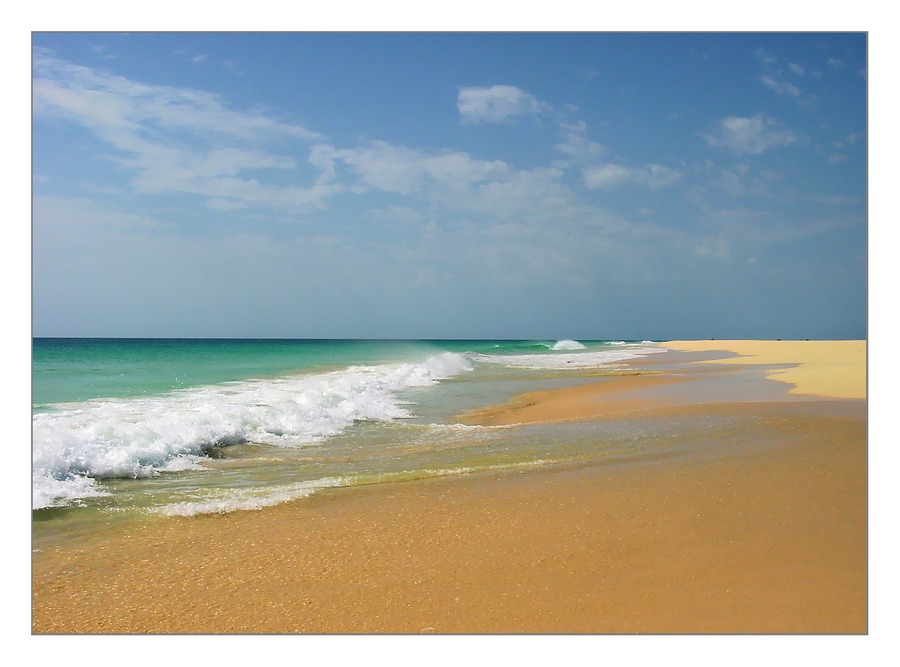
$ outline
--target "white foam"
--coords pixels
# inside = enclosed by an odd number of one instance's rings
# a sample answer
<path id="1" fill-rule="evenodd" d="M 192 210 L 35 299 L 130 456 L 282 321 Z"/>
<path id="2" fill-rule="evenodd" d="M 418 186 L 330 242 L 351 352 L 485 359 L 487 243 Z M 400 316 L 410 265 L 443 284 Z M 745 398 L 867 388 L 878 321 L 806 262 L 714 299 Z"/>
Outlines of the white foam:
<path id="1" fill-rule="evenodd" d="M 581 343 L 577 341 L 566 339 L 555 342 L 551 349 L 555 351 L 561 351 L 582 350 L 586 347 Z"/>
<path id="2" fill-rule="evenodd" d="M 630 359 L 634 359 L 651 354 L 666 351 L 654 345 L 623 344 L 611 349 L 588 349 L 566 353 L 550 353 L 519 355 L 471 355 L 474 360 L 482 363 L 499 364 L 517 368 L 552 370 L 599 368 Z"/>
<path id="3" fill-rule="evenodd" d="M 226 513 L 236 511 L 248 511 L 257 510 L 309 496 L 320 489 L 348 485 L 349 479 L 332 477 L 286 485 L 282 485 L 269 489 L 262 493 L 257 489 L 220 490 L 210 499 L 169 504 L 153 511 L 169 516 L 194 516 L 204 514 Z"/>
<path id="4" fill-rule="evenodd" d="M 61 479 L 56 479 L 36 470 L 32 475 L 33 489 L 33 509 L 61 506 L 73 499 L 108 496 L 112 495 L 94 479 L 81 475 L 73 474 Z"/>
<path id="5" fill-rule="evenodd" d="M 168 516 L 192 516 L 240 511 L 253 511 L 307 497 L 322 489 L 349 486 L 358 483 L 359 477 L 331 477 L 275 487 L 262 491 L 258 489 L 236 489 L 211 491 L 209 499 L 169 504 L 150 511 Z M 533 467 L 548 463 L 543 458 L 537 460 L 481 466 L 463 466 L 451 468 L 424 469 L 410 473 L 401 471 L 384 475 L 382 481 L 387 482 L 411 479 L 453 476 L 486 471 Z"/>
<path id="6" fill-rule="evenodd" d="M 66 500 L 105 494 L 95 482 L 97 478 L 153 476 L 164 470 L 189 468 L 208 446 L 249 442 L 291 447 L 312 443 L 339 433 L 357 420 L 390 420 L 410 416 L 397 394 L 405 389 L 428 386 L 473 368 L 465 355 L 444 352 L 419 363 L 353 367 L 330 373 L 206 386 L 153 397 L 113 400 L 94 400 L 33 416 L 33 509 L 58 505 Z"/>

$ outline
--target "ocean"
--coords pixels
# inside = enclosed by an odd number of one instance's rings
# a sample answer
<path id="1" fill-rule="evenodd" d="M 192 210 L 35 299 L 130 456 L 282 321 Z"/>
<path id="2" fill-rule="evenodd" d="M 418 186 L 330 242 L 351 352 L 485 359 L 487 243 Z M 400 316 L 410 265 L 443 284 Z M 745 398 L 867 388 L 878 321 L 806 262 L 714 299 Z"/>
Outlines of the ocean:
<path id="1" fill-rule="evenodd" d="M 490 427 L 462 425 L 458 420 L 460 413 L 508 400 L 522 392 L 570 386 L 622 371 L 624 362 L 666 350 L 653 341 L 333 340 L 139 339 L 34 338 L 33 343 L 32 428 L 32 498 L 34 538 L 51 540 L 100 525 L 143 518 L 253 510 L 307 496 L 321 489 L 585 461 L 637 451 L 653 444 L 652 423 L 639 434 L 625 422 Z"/>

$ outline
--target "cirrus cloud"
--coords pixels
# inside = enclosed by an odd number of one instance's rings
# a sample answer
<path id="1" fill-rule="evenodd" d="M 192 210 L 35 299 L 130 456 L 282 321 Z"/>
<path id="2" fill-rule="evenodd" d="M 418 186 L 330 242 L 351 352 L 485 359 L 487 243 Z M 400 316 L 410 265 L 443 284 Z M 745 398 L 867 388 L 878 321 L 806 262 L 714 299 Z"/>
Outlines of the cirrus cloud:
<path id="1" fill-rule="evenodd" d="M 777 121 L 761 113 L 757 113 L 751 117 L 729 116 L 719 121 L 712 133 L 701 133 L 710 147 L 728 149 L 740 154 L 759 154 L 769 149 L 784 147 L 796 141 L 796 134 L 780 126 Z"/>
<path id="2" fill-rule="evenodd" d="M 681 178 L 682 174 L 676 170 L 657 164 L 649 164 L 642 168 L 636 168 L 611 163 L 583 169 L 583 174 L 585 187 L 592 189 L 607 189 L 620 186 L 631 185 L 643 186 L 652 189 L 660 189 L 673 184 Z"/>
<path id="3" fill-rule="evenodd" d="M 502 122 L 515 116 L 526 115 L 538 115 L 551 109 L 550 105 L 540 101 L 534 96 L 514 86 L 506 85 L 494 85 L 489 87 L 463 87 L 459 89 L 457 107 L 463 121 L 473 123 L 493 123 Z"/>
<path id="4" fill-rule="evenodd" d="M 393 145 L 383 141 L 372 141 L 366 145 L 348 149 L 339 149 L 322 143 L 312 148 L 311 160 L 320 170 L 322 174 L 332 178 L 336 173 L 338 161 L 349 167 L 363 187 L 404 195 L 420 192 L 429 185 L 460 192 L 479 182 L 504 177 L 511 168 L 501 160 L 488 161 L 474 159 L 465 153 L 446 151 L 435 154 L 400 146 Z"/>
<path id="5" fill-rule="evenodd" d="M 218 95 L 192 89 L 143 83 L 55 58 L 47 49 L 35 49 L 33 63 L 33 107 L 35 117 L 54 117 L 82 126 L 94 135 L 110 153 L 105 157 L 129 170 L 132 176 L 130 185 L 133 191 L 147 194 L 182 193 L 214 198 L 207 205 L 219 210 L 249 205 L 294 209 L 314 207 L 338 189 L 317 184 L 312 187 L 266 185 L 248 175 L 259 170 L 296 171 L 297 163 L 293 156 L 273 153 L 268 149 L 276 142 L 281 146 L 286 141 L 307 142 L 321 140 L 322 136 L 300 125 L 281 122 L 259 111 L 232 110 Z"/>

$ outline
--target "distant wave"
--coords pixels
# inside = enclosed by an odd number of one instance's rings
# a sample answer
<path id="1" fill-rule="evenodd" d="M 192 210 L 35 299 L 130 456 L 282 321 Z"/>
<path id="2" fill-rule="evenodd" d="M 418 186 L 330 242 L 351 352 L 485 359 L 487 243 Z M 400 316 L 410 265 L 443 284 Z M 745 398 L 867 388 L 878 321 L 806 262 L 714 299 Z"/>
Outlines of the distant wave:
<path id="1" fill-rule="evenodd" d="M 481 363 L 505 365 L 511 367 L 550 370 L 559 370 L 599 368 L 623 361 L 665 351 L 655 345 L 633 344 L 623 343 L 614 347 L 596 348 L 576 348 L 569 352 L 528 354 L 471 354 L 470 357 L 475 361 Z"/>
<path id="2" fill-rule="evenodd" d="M 555 351 L 563 351 L 582 350 L 587 348 L 581 343 L 574 340 L 564 339 L 556 342 L 551 349 Z"/>

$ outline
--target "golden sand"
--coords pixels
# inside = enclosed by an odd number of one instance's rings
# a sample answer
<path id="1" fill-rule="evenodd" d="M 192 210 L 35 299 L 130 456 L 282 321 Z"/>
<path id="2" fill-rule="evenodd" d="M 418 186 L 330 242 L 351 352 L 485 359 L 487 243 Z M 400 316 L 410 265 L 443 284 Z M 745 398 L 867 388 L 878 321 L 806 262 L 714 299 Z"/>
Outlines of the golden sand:
<path id="1" fill-rule="evenodd" d="M 34 555 L 33 568 L 33 632 L 46 633 L 866 633 L 866 426 L 864 402 L 846 402 L 833 416 L 816 402 L 730 403 L 669 406 L 656 400 L 644 406 L 653 415 L 749 415 L 760 420 L 760 428 L 735 440 L 708 438 L 694 450 L 518 474 L 481 474 L 402 484 L 325 491 L 311 498 L 259 511 L 190 518 L 169 518 Z M 604 380 L 602 392 L 632 415 L 643 391 L 661 386 L 656 375 Z"/>
<path id="2" fill-rule="evenodd" d="M 811 341 L 732 340 L 727 341 L 672 341 L 662 344 L 667 348 L 686 351 L 723 351 L 733 353 L 739 357 L 710 360 L 702 363 L 735 364 L 787 365 L 791 367 L 768 370 L 766 374 L 770 378 L 795 385 L 788 392 L 796 394 L 813 394 L 823 396 L 849 398 L 866 398 L 866 340 Z"/>

